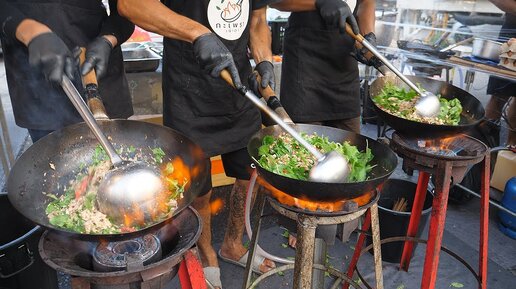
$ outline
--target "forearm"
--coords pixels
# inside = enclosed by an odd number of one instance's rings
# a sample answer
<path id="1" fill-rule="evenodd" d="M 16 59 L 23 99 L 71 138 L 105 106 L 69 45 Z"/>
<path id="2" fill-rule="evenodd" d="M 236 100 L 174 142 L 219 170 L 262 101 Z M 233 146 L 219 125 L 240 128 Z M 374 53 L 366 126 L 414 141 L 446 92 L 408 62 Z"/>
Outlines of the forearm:
<path id="1" fill-rule="evenodd" d="M 283 11 L 299 12 L 306 11 L 312 11 L 316 9 L 315 4 L 315 0 L 284 0 L 277 3 L 269 5 L 276 9 Z"/>
<path id="2" fill-rule="evenodd" d="M 250 27 L 250 44 L 249 44 L 252 56 L 256 63 L 259 63 L 263 61 L 272 61 L 271 42 L 271 34 L 266 18 L 266 7 L 259 9 L 252 12 Z"/>
<path id="3" fill-rule="evenodd" d="M 100 34 L 110 41 L 113 47 L 126 41 L 130 37 L 134 30 L 134 24 L 119 14 L 117 8 L 117 0 L 110 0 L 109 3 L 110 11 L 110 15 L 103 24 Z"/>
<path id="4" fill-rule="evenodd" d="M 135 24 L 146 30 L 154 32 L 169 38 L 192 42 L 201 35 L 210 32 L 210 30 L 201 24 L 186 17 L 180 15 L 174 12 L 157 0 L 118 0 L 118 12 Z"/>
<path id="5" fill-rule="evenodd" d="M 375 0 L 363 0 L 359 2 L 357 13 L 357 20 L 361 34 L 364 35 L 370 32 L 374 33 L 375 25 Z"/>
<path id="6" fill-rule="evenodd" d="M 516 1 L 512 0 L 490 0 L 493 4 L 503 11 L 511 14 L 516 15 Z"/>
<path id="7" fill-rule="evenodd" d="M 0 28 L 3 37 L 8 40 L 14 41 L 18 40 L 26 45 L 35 37 L 43 33 L 52 31 L 45 25 L 34 20 L 27 18 L 21 11 L 4 0 L 0 0 Z"/>

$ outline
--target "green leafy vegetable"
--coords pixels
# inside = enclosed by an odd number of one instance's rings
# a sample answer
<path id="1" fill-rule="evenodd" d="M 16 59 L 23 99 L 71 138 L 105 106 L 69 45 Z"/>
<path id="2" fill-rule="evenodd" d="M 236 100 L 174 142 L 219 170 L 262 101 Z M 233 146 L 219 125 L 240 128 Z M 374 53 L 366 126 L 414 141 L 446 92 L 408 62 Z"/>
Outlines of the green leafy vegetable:
<path id="1" fill-rule="evenodd" d="M 156 163 L 162 163 L 163 159 L 164 155 L 165 157 L 165 152 L 159 147 L 157 148 L 152 149 L 153 156 Z"/>
<path id="2" fill-rule="evenodd" d="M 296 179 L 303 180 L 307 180 L 310 169 L 314 166 L 316 160 L 307 149 L 300 145 L 294 138 L 287 134 L 282 134 L 278 137 L 266 136 L 262 139 L 262 144 L 258 149 L 259 162 L 262 167 L 277 174 Z M 344 156 L 348 160 L 351 170 L 347 182 L 357 182 L 367 180 L 367 174 L 374 166 L 369 163 L 373 158 L 372 152 L 367 146 L 364 152 L 359 151 L 357 147 L 350 144 L 348 142 L 340 143 L 329 141 L 327 137 L 321 136 L 315 134 L 309 135 L 302 132 L 302 137 L 318 149 L 324 153 L 331 151 L 336 151 Z"/>
<path id="3" fill-rule="evenodd" d="M 457 288 L 462 288 L 465 286 L 461 283 L 457 282 L 452 282 L 450 285 L 450 287 Z"/>
<path id="4" fill-rule="evenodd" d="M 428 118 L 419 116 L 415 111 L 414 107 L 418 94 L 412 90 L 407 91 L 403 88 L 398 87 L 391 83 L 386 83 L 380 94 L 373 98 L 373 101 L 381 108 L 387 112 L 396 116 L 415 121 L 435 124 L 458 125 L 460 121 L 460 115 L 462 111 L 462 107 L 460 101 L 456 98 L 448 100 L 438 95 L 441 106 L 439 114 L 435 117 Z"/>

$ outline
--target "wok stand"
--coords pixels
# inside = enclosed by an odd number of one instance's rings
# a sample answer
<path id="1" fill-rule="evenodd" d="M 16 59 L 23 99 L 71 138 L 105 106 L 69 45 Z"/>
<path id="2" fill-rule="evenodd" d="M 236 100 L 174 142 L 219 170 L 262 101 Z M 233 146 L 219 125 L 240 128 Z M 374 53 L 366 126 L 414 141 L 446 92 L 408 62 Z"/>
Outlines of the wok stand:
<path id="1" fill-rule="evenodd" d="M 383 289 L 383 281 L 381 252 L 378 217 L 378 205 L 379 193 L 367 204 L 359 208 L 355 207 L 352 211 L 336 212 L 330 216 L 322 216 L 315 213 L 306 214 L 280 203 L 271 197 L 266 196 L 265 193 L 259 193 L 256 197 L 255 203 L 258 209 L 253 217 L 254 221 L 249 249 L 250 257 L 247 262 L 245 271 L 243 289 L 254 288 L 267 277 L 286 270 L 294 269 L 293 289 L 323 288 L 324 276 L 318 273 L 325 271 L 338 278 L 333 288 L 343 281 L 346 287 L 350 284 L 355 288 L 362 288 L 352 278 L 361 253 L 361 249 L 366 235 L 361 233 L 352 261 L 348 267 L 347 274 L 317 263 L 324 263 L 324 259 L 326 248 L 325 242 L 315 236 L 317 225 L 330 225 L 346 223 L 357 219 L 366 213 L 366 220 L 362 228 L 365 232 L 371 227 L 372 231 L 376 288 Z M 253 273 L 251 269 L 257 248 L 257 241 L 259 237 L 261 221 L 264 206 L 267 201 L 280 214 L 297 222 L 297 244 L 294 264 L 283 265 L 263 274 L 251 283 Z M 255 169 L 251 178 L 252 185 L 258 174 Z M 248 193 L 252 192 L 253 187 L 249 187 Z M 248 209 L 246 212 L 248 219 L 250 214 Z"/>
<path id="2" fill-rule="evenodd" d="M 490 165 L 490 155 L 487 145 L 485 152 L 479 149 L 476 156 L 468 159 L 448 159 L 424 155 L 409 151 L 393 138 L 391 142 L 391 147 L 403 160 L 403 170 L 411 175 L 414 169 L 419 171 L 418 180 L 406 237 L 413 239 L 417 233 L 430 177 L 432 174 L 435 185 L 435 190 L 432 207 L 421 285 L 420 289 L 435 289 L 439 262 L 439 258 L 443 237 L 449 192 L 452 181 L 459 184 L 466 172 L 467 167 L 482 162 L 481 185 L 480 218 L 479 265 L 478 275 L 475 276 L 481 289 L 487 289 L 488 234 L 489 209 Z M 409 239 L 405 241 L 400 263 L 400 268 L 408 272 L 414 246 L 414 242 Z M 480 141 L 470 138 L 480 143 Z"/>

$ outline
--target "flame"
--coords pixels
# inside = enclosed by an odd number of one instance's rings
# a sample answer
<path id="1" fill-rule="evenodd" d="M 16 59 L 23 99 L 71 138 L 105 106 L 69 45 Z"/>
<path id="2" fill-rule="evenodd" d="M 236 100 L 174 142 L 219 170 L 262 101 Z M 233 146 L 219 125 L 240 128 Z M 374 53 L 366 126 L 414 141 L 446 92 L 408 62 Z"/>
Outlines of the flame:
<path id="1" fill-rule="evenodd" d="M 421 140 L 417 142 L 417 146 L 425 150 L 425 152 L 433 154 L 444 155 L 449 156 L 453 156 L 457 155 L 458 150 L 459 151 L 463 149 L 456 145 L 456 141 L 462 137 L 460 136 L 450 136 L 450 137 Z"/>
<path id="2" fill-rule="evenodd" d="M 302 199 L 293 197 L 282 191 L 276 188 L 267 182 L 262 178 L 258 176 L 258 182 L 265 188 L 269 191 L 272 196 L 282 204 L 303 209 L 310 211 L 319 211 L 332 212 L 341 211 L 345 209 L 345 204 L 350 201 L 356 202 L 359 207 L 365 205 L 370 202 L 374 195 L 372 191 L 365 194 L 359 197 L 353 199 L 349 199 L 338 201 L 332 202 L 312 201 L 308 199 Z"/>
<path id="3" fill-rule="evenodd" d="M 216 215 L 223 209 L 224 205 L 224 203 L 222 199 L 220 198 L 218 198 L 210 202 L 210 207 L 211 213 L 212 215 Z"/>
<path id="4" fill-rule="evenodd" d="M 133 226 L 145 226 L 146 222 L 158 220 L 170 212 L 171 204 L 175 202 L 175 198 L 172 198 L 175 193 L 175 185 L 183 187 L 186 192 L 191 184 L 192 177 L 196 177 L 200 174 L 203 167 L 201 164 L 190 167 L 184 162 L 182 158 L 178 156 L 168 162 L 163 164 L 161 168 L 161 174 L 163 182 L 165 185 L 162 192 L 157 195 L 154 199 L 150 200 L 143 204 L 132 204 L 127 208 L 122 209 L 123 211 L 123 222 L 124 226 L 121 230 L 134 230 Z M 181 199 L 181 196 L 176 197 Z"/>

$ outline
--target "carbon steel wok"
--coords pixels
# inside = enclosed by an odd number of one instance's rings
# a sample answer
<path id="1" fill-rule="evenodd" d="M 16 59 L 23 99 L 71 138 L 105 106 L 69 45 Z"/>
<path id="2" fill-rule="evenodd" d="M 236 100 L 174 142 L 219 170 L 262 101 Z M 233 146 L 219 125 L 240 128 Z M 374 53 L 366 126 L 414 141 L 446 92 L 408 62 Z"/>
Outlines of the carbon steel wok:
<path id="1" fill-rule="evenodd" d="M 362 151 L 368 146 L 372 151 L 374 157 L 371 163 L 376 166 L 369 172 L 367 181 L 348 183 L 323 183 L 298 180 L 279 175 L 262 168 L 258 162 L 258 149 L 262 144 L 263 138 L 268 135 L 275 136 L 279 136 L 283 131 L 278 125 L 270 126 L 262 129 L 253 136 L 248 144 L 248 152 L 256 166 L 259 174 L 266 181 L 276 188 L 294 197 L 314 201 L 324 201 L 329 202 L 346 200 L 358 197 L 375 189 L 387 179 L 395 169 L 397 164 L 397 158 L 393 151 L 387 146 L 380 143 L 372 139 L 352 132 L 330 127 L 316 125 L 302 124 L 292 125 L 297 132 L 303 132 L 309 134 L 316 133 L 321 136 L 326 136 L 330 141 L 341 142 L 348 141 Z"/>
<path id="2" fill-rule="evenodd" d="M 393 83 L 397 86 L 408 89 L 408 86 L 396 77 L 387 76 L 375 79 L 370 86 L 370 98 L 379 116 L 391 127 L 397 131 L 406 135 L 429 136 L 442 136 L 451 135 L 467 131 L 477 125 L 483 119 L 485 112 L 483 107 L 479 100 L 469 93 L 446 82 L 422 77 L 412 76 L 406 76 L 414 83 L 419 84 L 426 89 L 437 95 L 438 94 L 447 99 L 457 98 L 461 103 L 463 110 L 461 114 L 460 123 L 457 125 L 441 125 L 424 123 L 405 119 L 388 113 L 376 105 L 372 99 L 379 94 L 387 82 Z"/>
<path id="3" fill-rule="evenodd" d="M 199 193 L 209 173 L 206 158 L 200 147 L 181 134 L 167 127 L 138 121 L 124 120 L 98 120 L 99 126 L 115 145 L 131 146 L 149 149 L 159 147 L 166 153 L 164 159 L 180 157 L 189 168 L 196 169 L 198 173 L 193 175 L 176 210 L 165 219 L 148 225 L 135 232 L 112 234 L 83 234 L 57 227 L 49 223 L 45 210 L 47 205 L 52 199 L 42 192 L 51 193 L 59 196 L 64 193 L 64 189 L 80 170 L 80 164 L 90 164 L 95 148 L 99 143 L 85 123 L 80 123 L 66 127 L 52 133 L 38 141 L 22 154 L 15 164 L 8 178 L 8 196 L 10 201 L 19 212 L 32 221 L 44 227 L 74 236 L 81 239 L 105 239 L 109 240 L 131 238 L 138 236 L 167 221 L 187 207 Z M 55 170 L 51 168 L 50 163 L 54 166 Z"/>

